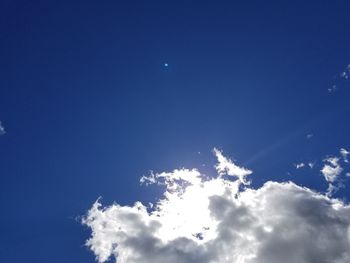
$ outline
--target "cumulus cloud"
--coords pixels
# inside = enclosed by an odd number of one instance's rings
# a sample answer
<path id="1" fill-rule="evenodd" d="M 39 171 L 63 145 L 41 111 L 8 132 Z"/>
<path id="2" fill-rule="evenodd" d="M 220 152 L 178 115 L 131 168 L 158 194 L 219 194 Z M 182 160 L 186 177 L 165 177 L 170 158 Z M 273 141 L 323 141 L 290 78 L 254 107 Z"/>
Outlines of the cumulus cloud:
<path id="1" fill-rule="evenodd" d="M 3 127 L 1 120 L 0 123 L 0 135 L 2 135 L 6 133 L 4 126 Z"/>
<path id="2" fill-rule="evenodd" d="M 281 263 L 343 263 L 350 262 L 350 207 L 341 201 L 289 182 L 282 183 L 268 182 L 258 189 L 239 187 L 246 182 L 245 177 L 252 173 L 249 169 L 240 167 L 224 156 L 221 151 L 213 150 L 219 163 L 215 166 L 219 175 L 212 177 L 205 176 L 195 169 L 180 169 L 165 173 L 155 174 L 140 179 L 145 183 L 164 185 L 164 195 L 151 210 L 138 201 L 133 206 L 122 206 L 118 204 L 103 207 L 99 200 L 90 209 L 83 221 L 93 232 L 86 244 L 94 253 L 98 262 L 105 262 L 112 257 L 119 263 L 218 263 Z M 332 167 L 338 162 L 330 160 Z M 222 174 L 232 175 L 226 177 Z"/>

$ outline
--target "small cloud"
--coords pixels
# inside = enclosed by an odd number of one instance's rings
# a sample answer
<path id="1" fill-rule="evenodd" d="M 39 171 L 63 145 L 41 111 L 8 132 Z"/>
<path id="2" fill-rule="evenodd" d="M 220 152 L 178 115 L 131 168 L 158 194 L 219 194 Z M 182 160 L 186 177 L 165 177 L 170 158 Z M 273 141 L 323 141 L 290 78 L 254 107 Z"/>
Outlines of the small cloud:
<path id="1" fill-rule="evenodd" d="M 339 162 L 339 158 L 337 157 L 329 157 L 324 160 L 324 165 L 321 171 L 325 179 L 329 184 L 328 190 L 327 191 L 327 195 L 330 196 L 336 191 L 340 188 L 334 185 L 338 179 L 339 175 L 342 173 L 343 169 L 340 165 Z"/>
<path id="2" fill-rule="evenodd" d="M 344 70 L 344 71 L 340 73 L 340 78 L 347 79 L 345 80 L 349 79 L 350 75 L 350 63 Z"/>
<path id="3" fill-rule="evenodd" d="M 342 84 L 342 82 L 347 81 L 350 79 L 350 64 L 348 65 L 347 65 L 345 69 L 340 73 L 336 75 L 333 85 L 329 88 L 327 89 L 329 93 L 333 93 L 337 91 L 338 90 L 338 86 L 341 86 Z"/>
<path id="4" fill-rule="evenodd" d="M 347 157 L 350 153 L 349 151 L 344 148 L 341 148 L 340 151 L 340 153 L 344 161 L 344 162 L 348 163 L 349 161 L 347 158 Z"/>
<path id="5" fill-rule="evenodd" d="M 195 169 L 190 170 L 188 169 L 176 169 L 172 172 L 165 172 L 153 174 L 155 173 L 151 172 L 150 176 L 142 176 L 140 180 L 140 184 L 150 185 L 152 184 L 165 185 L 169 191 L 174 192 L 172 191 L 176 191 L 185 185 L 192 185 L 197 184 L 201 182 L 200 173 Z"/>
<path id="6" fill-rule="evenodd" d="M 5 128 L 2 124 L 1 120 L 0 123 L 0 135 L 2 135 L 6 133 Z"/>
<path id="7" fill-rule="evenodd" d="M 337 85 L 333 84 L 335 85 L 332 85 L 332 87 L 328 88 L 328 92 L 331 93 L 333 93 L 337 91 Z"/>
<path id="8" fill-rule="evenodd" d="M 312 169 L 315 165 L 316 162 L 308 162 L 308 166 Z"/>
<path id="9" fill-rule="evenodd" d="M 348 65 L 347 66 L 341 74 L 340 72 L 340 78 L 347 79 L 349 78 L 350 74 L 350 64 Z"/>
<path id="10" fill-rule="evenodd" d="M 339 164 L 339 158 L 335 157 L 330 157 L 324 160 L 324 162 L 325 164 L 321 171 L 321 172 L 326 180 L 326 181 L 331 183 L 336 181 L 337 178 L 343 170 L 343 169 Z"/>
<path id="11" fill-rule="evenodd" d="M 246 184 L 250 184 L 246 181 L 245 177 L 253 173 L 252 172 L 252 171 L 248 169 L 241 167 L 238 166 L 232 162 L 232 160 L 223 156 L 222 151 L 218 150 L 219 149 L 214 148 L 214 153 L 217 158 L 218 163 L 215 166 L 216 169 L 219 175 L 222 176 L 226 174 L 232 176 L 236 177 L 240 180 L 239 181 L 246 185 Z"/>
<path id="12" fill-rule="evenodd" d="M 307 139 L 311 139 L 314 135 L 315 134 L 307 134 L 306 137 Z"/>
<path id="13" fill-rule="evenodd" d="M 341 76 L 341 78 L 349 79 L 348 78 L 348 76 L 345 71 L 343 72 L 342 72 L 340 76 Z"/>
<path id="14" fill-rule="evenodd" d="M 294 165 L 296 169 L 299 169 L 305 167 L 305 164 L 301 162 L 302 163 L 296 164 Z"/>

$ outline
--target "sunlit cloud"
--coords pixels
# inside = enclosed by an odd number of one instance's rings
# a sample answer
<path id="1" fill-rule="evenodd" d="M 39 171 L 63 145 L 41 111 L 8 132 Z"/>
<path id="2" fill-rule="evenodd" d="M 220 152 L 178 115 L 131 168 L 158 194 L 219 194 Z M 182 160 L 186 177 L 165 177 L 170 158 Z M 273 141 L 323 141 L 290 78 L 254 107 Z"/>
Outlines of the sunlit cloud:
<path id="1" fill-rule="evenodd" d="M 221 176 L 225 175 L 225 174 L 230 176 L 237 177 L 240 182 L 244 184 L 248 184 L 250 183 L 246 181 L 246 177 L 251 174 L 252 174 L 252 171 L 248 169 L 241 167 L 240 167 L 233 163 L 231 159 L 225 157 L 220 150 L 219 150 L 215 148 L 213 150 L 218 162 L 216 166 L 215 167 L 219 175 Z"/>
<path id="2" fill-rule="evenodd" d="M 350 207 L 341 201 L 289 182 L 282 183 L 268 182 L 256 190 L 248 186 L 246 178 L 253 172 L 246 168 L 241 167 L 223 155 L 221 151 L 214 149 L 214 153 L 218 161 L 215 167 L 218 175 L 212 176 L 203 175 L 198 169 L 178 169 L 171 172 L 155 173 L 142 177 L 140 181 L 145 184 L 156 184 L 164 188 L 164 194 L 153 207 L 147 207 L 139 201 L 131 206 L 122 206 L 116 203 L 106 207 L 98 200 L 88 212 L 83 221 L 93 232 L 86 244 L 94 253 L 98 262 L 105 262 L 113 257 L 118 263 L 218 263 L 264 263 L 279 262 L 290 263 L 329 262 L 345 263 L 350 261 Z M 336 159 L 329 159 L 326 164 L 333 168 L 339 163 Z M 332 180 L 331 172 L 325 170 L 328 179 Z"/>
<path id="3" fill-rule="evenodd" d="M 313 169 L 315 166 L 316 162 L 314 161 L 308 161 L 310 162 L 306 162 L 294 163 L 293 165 L 297 170 L 303 168 L 308 168 Z"/>

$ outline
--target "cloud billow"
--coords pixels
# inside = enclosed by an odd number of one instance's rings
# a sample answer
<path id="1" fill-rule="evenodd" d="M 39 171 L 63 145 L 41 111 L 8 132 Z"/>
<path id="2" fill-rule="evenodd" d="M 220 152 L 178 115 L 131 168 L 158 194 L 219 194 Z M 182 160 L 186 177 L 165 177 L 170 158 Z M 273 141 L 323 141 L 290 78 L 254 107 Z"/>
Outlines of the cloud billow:
<path id="1" fill-rule="evenodd" d="M 262 187 L 255 189 L 249 187 L 245 177 L 253 172 L 238 166 L 223 155 L 221 151 L 215 150 L 214 152 L 218 160 L 216 167 L 218 174 L 215 178 L 208 178 L 195 169 L 180 169 L 167 173 L 153 174 L 148 177 L 143 177 L 141 181 L 148 184 L 157 183 L 165 186 L 165 194 L 151 210 L 138 201 L 132 206 L 123 206 L 116 204 L 103 208 L 98 200 L 88 212 L 83 221 L 93 232 L 86 244 L 94 253 L 98 262 L 105 262 L 113 256 L 118 263 L 179 263 L 200 263 L 228 262 L 241 263 L 341 263 L 350 262 L 350 207 L 341 201 L 289 182 L 284 183 L 266 182 Z"/>

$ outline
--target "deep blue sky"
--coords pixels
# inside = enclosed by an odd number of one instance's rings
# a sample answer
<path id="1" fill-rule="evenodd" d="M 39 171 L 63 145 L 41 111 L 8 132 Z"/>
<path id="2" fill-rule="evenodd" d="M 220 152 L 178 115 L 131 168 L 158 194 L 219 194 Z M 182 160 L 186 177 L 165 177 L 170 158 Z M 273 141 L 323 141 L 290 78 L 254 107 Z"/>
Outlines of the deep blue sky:
<path id="1" fill-rule="evenodd" d="M 0 137 L 0 262 L 95 262 L 92 255 L 83 245 L 90 232 L 76 221 L 76 217 L 84 214 L 99 196 L 103 196 L 103 203 L 108 204 L 115 200 L 126 205 L 137 200 L 149 201 L 155 198 L 158 190 L 139 187 L 138 178 L 151 170 L 160 171 L 183 167 L 198 167 L 209 174 L 214 161 L 210 151 L 216 146 L 255 172 L 252 176 L 253 184 L 257 186 L 268 180 L 291 180 L 318 190 L 325 190 L 326 185 L 318 170 L 296 173 L 292 163 L 308 160 L 320 160 L 329 154 L 337 154 L 340 147 L 350 148 L 350 82 L 337 77 L 350 62 L 350 1 L 83 1 L 19 1 L 3 0 L 0 5 L 0 119 L 7 133 Z M 337 194 L 350 200 L 350 192 L 343 189 Z M 335 82 L 339 89 L 331 93 L 327 91 Z M 306 134 L 315 134 L 309 141 Z"/>

